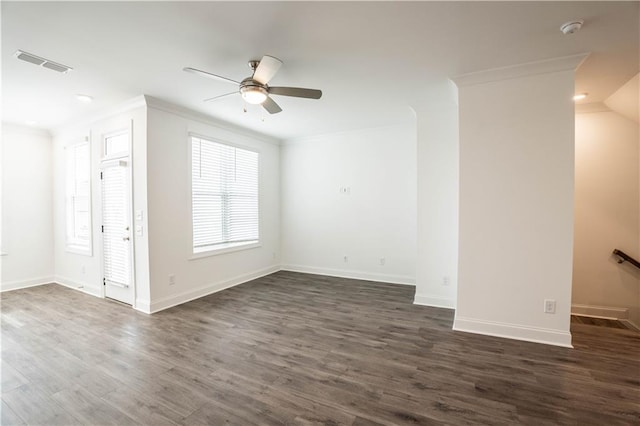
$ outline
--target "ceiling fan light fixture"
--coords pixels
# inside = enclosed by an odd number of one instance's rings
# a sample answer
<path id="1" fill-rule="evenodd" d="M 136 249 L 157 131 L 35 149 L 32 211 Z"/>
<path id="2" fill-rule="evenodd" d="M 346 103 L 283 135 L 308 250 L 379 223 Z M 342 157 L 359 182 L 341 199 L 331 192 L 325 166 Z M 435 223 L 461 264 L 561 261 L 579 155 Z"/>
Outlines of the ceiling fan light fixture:
<path id="1" fill-rule="evenodd" d="M 258 86 L 244 86 L 240 88 L 240 92 L 243 98 L 247 103 L 252 104 L 261 104 L 268 98 L 268 93 L 266 89 L 262 87 Z"/>
<path id="2" fill-rule="evenodd" d="M 183 68 L 184 71 L 196 74 L 208 78 L 238 85 L 238 91 L 215 96 L 204 100 L 206 102 L 224 98 L 235 93 L 240 93 L 245 103 L 244 112 L 246 112 L 246 104 L 260 105 L 270 114 L 277 114 L 283 110 L 274 100 L 271 95 L 289 96 L 289 97 L 313 99 L 320 99 L 322 95 L 322 91 L 315 89 L 292 87 L 274 87 L 268 86 L 268 82 L 273 78 L 282 64 L 282 61 L 272 56 L 265 55 L 260 61 L 255 60 L 249 61 L 249 65 L 253 72 L 253 75 L 246 78 L 240 82 L 224 77 L 194 68 L 188 67 Z"/>

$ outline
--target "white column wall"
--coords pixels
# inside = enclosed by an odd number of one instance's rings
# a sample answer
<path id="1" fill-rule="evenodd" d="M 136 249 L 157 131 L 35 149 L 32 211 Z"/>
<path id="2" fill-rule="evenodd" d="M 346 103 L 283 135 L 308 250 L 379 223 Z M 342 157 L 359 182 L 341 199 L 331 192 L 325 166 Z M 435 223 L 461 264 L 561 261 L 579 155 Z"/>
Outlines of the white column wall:
<path id="1" fill-rule="evenodd" d="M 0 252 L 1 271 L 0 282 L 0 290 L 9 290 L 53 282 L 54 273 L 53 254 L 52 209 L 52 190 L 51 175 L 52 171 L 51 148 L 52 142 L 50 134 L 42 130 L 2 123 L 2 158 L 1 162 L 2 184 L 2 228 Z"/>
<path id="2" fill-rule="evenodd" d="M 576 57 L 544 62 L 542 67 L 532 64 L 513 68 L 511 73 L 504 69 L 459 79 L 460 131 L 460 218 L 458 298 L 454 329 L 564 346 L 571 346 L 570 322 L 573 238 L 574 156 L 574 106 L 572 100 L 574 88 L 574 69 L 584 57 Z M 544 313 L 546 299 L 555 301 L 556 313 Z"/>
<path id="3" fill-rule="evenodd" d="M 417 259 L 415 304 L 448 308 L 456 308 L 458 272 L 458 164 L 459 160 L 457 88 L 450 80 L 444 80 L 438 85 L 428 87 L 423 97 L 426 100 L 414 106 L 417 123 L 417 198 Z"/>

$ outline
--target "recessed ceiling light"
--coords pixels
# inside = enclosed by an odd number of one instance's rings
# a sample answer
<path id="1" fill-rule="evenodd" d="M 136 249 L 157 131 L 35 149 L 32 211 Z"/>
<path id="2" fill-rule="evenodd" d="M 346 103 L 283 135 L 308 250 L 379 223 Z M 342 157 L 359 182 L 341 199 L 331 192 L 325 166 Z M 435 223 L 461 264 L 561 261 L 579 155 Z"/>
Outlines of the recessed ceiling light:
<path id="1" fill-rule="evenodd" d="M 589 95 L 586 93 L 582 93 L 574 95 L 573 100 L 576 101 L 582 100 L 586 98 Z"/>
<path id="2" fill-rule="evenodd" d="M 76 94 L 76 99 L 79 101 L 84 103 L 88 103 L 92 102 L 93 98 L 91 96 L 82 94 Z"/>

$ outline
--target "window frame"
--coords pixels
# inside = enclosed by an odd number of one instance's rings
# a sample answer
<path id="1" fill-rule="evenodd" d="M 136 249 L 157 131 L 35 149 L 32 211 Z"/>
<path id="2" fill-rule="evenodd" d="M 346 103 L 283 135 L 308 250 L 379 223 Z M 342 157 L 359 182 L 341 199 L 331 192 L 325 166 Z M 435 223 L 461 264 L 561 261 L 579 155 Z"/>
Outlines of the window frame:
<path id="1" fill-rule="evenodd" d="M 101 142 L 101 161 L 105 161 L 128 157 L 130 157 L 132 149 L 132 137 L 131 132 L 129 128 L 122 128 L 122 129 L 110 132 L 102 135 Z M 118 151 L 114 153 L 108 153 L 107 146 L 107 139 L 117 137 L 119 136 L 127 136 L 127 144 L 126 151 Z"/>
<path id="2" fill-rule="evenodd" d="M 65 182 L 65 251 L 70 253 L 87 256 L 93 256 L 93 242 L 92 187 L 93 183 L 92 174 L 92 154 L 91 143 L 88 137 L 83 140 L 64 146 Z M 88 149 L 87 182 L 88 192 L 86 196 L 88 236 L 86 243 L 81 243 L 76 239 L 72 239 L 71 234 L 70 226 L 72 222 L 75 230 L 76 225 L 75 218 L 75 210 L 73 202 L 80 195 L 72 194 L 71 187 L 76 187 L 76 180 L 75 173 L 73 173 L 74 183 L 70 182 L 71 172 L 70 167 L 76 168 L 75 155 L 73 158 L 70 150 L 74 150 L 83 145 Z"/>
<path id="3" fill-rule="evenodd" d="M 187 138 L 188 183 L 189 197 L 190 237 L 189 242 L 190 246 L 189 251 L 190 255 L 189 260 L 195 260 L 207 257 L 262 247 L 261 231 L 262 227 L 260 187 L 261 185 L 261 170 L 262 154 L 260 150 L 246 145 L 227 141 L 220 138 L 189 132 Z M 193 193 L 193 147 L 194 139 L 198 139 L 222 145 L 255 153 L 257 157 L 257 220 L 258 232 L 257 239 L 248 241 L 220 243 L 195 252 L 194 241 Z"/>

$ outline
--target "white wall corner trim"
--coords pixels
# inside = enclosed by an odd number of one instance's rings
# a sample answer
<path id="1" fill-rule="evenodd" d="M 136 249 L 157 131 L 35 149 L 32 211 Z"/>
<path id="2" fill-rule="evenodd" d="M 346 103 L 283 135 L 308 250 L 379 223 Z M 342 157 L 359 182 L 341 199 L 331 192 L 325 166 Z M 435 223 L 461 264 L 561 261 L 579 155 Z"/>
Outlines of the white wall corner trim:
<path id="1" fill-rule="evenodd" d="M 580 54 L 544 60 L 485 70 L 460 75 L 452 78 L 458 87 L 476 85 L 491 82 L 523 77 L 532 75 L 556 72 L 577 69 L 584 61 L 588 57 L 590 53 L 582 53 Z"/>
<path id="2" fill-rule="evenodd" d="M 48 284 L 54 283 L 54 276 L 46 276 L 44 277 L 40 277 L 24 280 L 19 280 L 3 282 L 0 285 L 0 292 L 10 291 L 15 290 L 32 287 Z"/>
<path id="3" fill-rule="evenodd" d="M 229 288 L 279 271 L 281 269 L 276 265 L 248 273 L 240 275 L 224 281 L 213 283 L 191 290 L 152 301 L 148 309 L 144 301 L 136 301 L 136 309 L 146 313 L 155 313 L 165 309 L 191 301 Z"/>
<path id="4" fill-rule="evenodd" d="M 551 345 L 572 348 L 571 339 L 571 333 L 558 330 L 524 326 L 523 325 L 503 323 L 476 319 L 472 318 L 457 317 L 454 319 L 453 330 L 458 331 L 486 335 Z"/>
<path id="5" fill-rule="evenodd" d="M 455 302 L 453 299 L 435 296 L 420 294 L 416 294 L 414 298 L 414 304 L 418 305 L 441 308 L 455 309 Z"/>
<path id="6" fill-rule="evenodd" d="M 93 296 L 102 298 L 102 294 L 101 289 L 99 285 L 93 285 L 86 283 L 79 282 L 68 278 L 60 276 L 56 276 L 54 279 L 54 282 L 65 287 L 80 291 Z"/>
<path id="7" fill-rule="evenodd" d="M 322 268 L 300 265 L 290 265 L 286 264 L 281 266 L 281 270 L 286 271 L 312 274 L 335 277 L 370 281 L 415 286 L 415 277 L 397 275 L 379 274 L 350 270 L 346 270 L 326 268 Z"/>

